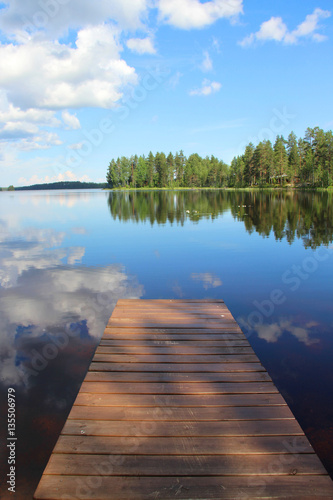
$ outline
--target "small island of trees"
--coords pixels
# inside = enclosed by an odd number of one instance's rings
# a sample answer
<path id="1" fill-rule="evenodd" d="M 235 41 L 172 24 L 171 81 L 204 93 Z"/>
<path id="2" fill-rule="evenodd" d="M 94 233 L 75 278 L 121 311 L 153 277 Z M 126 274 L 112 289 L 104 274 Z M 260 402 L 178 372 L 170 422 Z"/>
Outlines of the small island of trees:
<path id="1" fill-rule="evenodd" d="M 196 154 L 191 154 L 187 159 L 182 150 L 174 155 L 170 152 L 167 157 L 164 152 L 149 153 L 147 157 L 143 155 L 112 159 L 108 167 L 107 178 L 108 187 L 113 188 L 184 188 L 259 187 L 289 186 L 296 187 L 319 187 L 324 188 L 333 185 L 333 134 L 331 130 L 326 132 L 318 127 L 307 129 L 303 138 L 297 138 L 294 132 L 290 133 L 286 140 L 281 134 L 277 136 L 274 145 L 268 140 L 263 140 L 255 147 L 251 142 L 246 146 L 244 154 L 233 158 L 230 166 L 213 156 L 203 158 Z"/>

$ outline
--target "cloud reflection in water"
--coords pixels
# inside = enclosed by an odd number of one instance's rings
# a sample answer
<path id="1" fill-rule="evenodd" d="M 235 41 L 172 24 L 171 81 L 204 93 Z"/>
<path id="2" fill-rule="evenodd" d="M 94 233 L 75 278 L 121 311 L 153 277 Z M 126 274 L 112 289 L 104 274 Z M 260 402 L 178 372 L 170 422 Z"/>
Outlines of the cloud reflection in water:
<path id="1" fill-rule="evenodd" d="M 46 342 L 64 334 L 70 325 L 80 325 L 80 337 L 90 338 L 92 342 L 96 343 L 104 331 L 105 325 L 116 303 L 119 298 L 139 298 L 143 293 L 143 287 L 137 283 L 136 279 L 126 275 L 124 268 L 120 265 L 88 268 L 82 265 L 73 265 L 81 262 L 85 252 L 85 247 L 59 248 L 65 238 L 65 233 L 52 230 L 27 229 L 20 232 L 15 238 L 6 230 L 2 232 L 0 247 L 0 356 L 1 360 L 0 379 L 3 384 L 20 384 L 27 381 L 25 372 L 31 370 L 34 353 L 40 353 Z"/>

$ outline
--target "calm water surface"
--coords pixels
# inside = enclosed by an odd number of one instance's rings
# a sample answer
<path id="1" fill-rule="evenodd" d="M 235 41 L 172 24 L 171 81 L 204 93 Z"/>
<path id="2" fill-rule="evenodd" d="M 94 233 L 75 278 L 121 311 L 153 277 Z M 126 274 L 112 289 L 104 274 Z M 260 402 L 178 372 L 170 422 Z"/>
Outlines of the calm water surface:
<path id="1" fill-rule="evenodd" d="M 333 478 L 333 199 L 328 193 L 265 193 L 205 191 L 118 193 L 95 191 L 0 192 L 0 315 L 1 463 L 1 498 L 31 498 L 80 386 L 108 319 L 119 298 L 223 299 L 249 339 L 254 349 L 288 403 Z M 7 388 L 16 389 L 16 495 L 8 495 L 3 472 L 7 471 L 6 426 Z"/>

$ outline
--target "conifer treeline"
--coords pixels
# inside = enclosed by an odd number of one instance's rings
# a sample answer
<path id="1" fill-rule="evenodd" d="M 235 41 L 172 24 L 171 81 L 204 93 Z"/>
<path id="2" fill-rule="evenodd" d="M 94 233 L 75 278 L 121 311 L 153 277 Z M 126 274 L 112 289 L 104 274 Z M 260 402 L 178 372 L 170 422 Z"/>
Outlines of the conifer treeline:
<path id="1" fill-rule="evenodd" d="M 115 188 L 129 186 L 137 188 L 144 187 L 157 187 L 161 188 L 166 187 L 222 187 L 227 185 L 228 177 L 228 165 L 213 156 L 202 159 L 198 154 L 192 154 L 187 159 L 181 151 L 175 155 L 171 153 L 167 156 L 163 153 L 158 153 L 154 156 L 152 152 L 149 153 L 148 157 L 135 155 L 129 158 L 123 157 L 111 161 L 107 173 L 107 181 L 109 185 Z"/>
<path id="2" fill-rule="evenodd" d="M 242 187 L 247 186 L 285 184 L 319 187 L 327 187 L 333 183 L 333 136 L 332 131 L 325 132 L 318 127 L 313 128 L 307 128 L 304 138 L 297 138 L 293 132 L 290 133 L 287 140 L 282 136 L 277 136 L 274 145 L 268 140 L 261 141 L 256 147 L 251 143 L 247 146 L 243 155 L 236 157 L 232 160 L 229 175 L 229 186 Z"/>
<path id="3" fill-rule="evenodd" d="M 196 154 L 191 154 L 187 159 L 181 151 L 175 155 L 171 153 L 167 156 L 163 153 L 149 153 L 148 157 L 142 156 L 122 157 L 110 162 L 107 173 L 107 181 L 109 186 L 114 188 L 130 186 L 134 188 L 149 187 L 235 187 L 287 185 L 322 187 L 327 187 L 333 184 L 333 135 L 331 130 L 326 132 L 318 127 L 306 129 L 304 138 L 298 138 L 292 131 L 286 140 L 283 136 L 277 135 L 274 145 L 268 140 L 261 141 L 256 147 L 251 143 L 247 145 L 244 154 L 234 158 L 229 166 L 214 156 L 203 158 Z"/>

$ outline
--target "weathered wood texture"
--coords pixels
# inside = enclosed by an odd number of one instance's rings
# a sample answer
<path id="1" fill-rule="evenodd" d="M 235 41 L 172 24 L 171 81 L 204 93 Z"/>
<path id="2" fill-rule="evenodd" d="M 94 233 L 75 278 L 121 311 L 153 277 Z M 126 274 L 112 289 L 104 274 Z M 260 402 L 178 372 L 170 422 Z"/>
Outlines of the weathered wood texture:
<path id="1" fill-rule="evenodd" d="M 35 500 L 86 499 L 114 500 L 221 499 L 333 499 L 333 484 L 293 415 L 260 362 L 223 301 L 133 300 L 119 300 L 111 317 L 70 414 L 60 436 L 35 494 Z"/>

